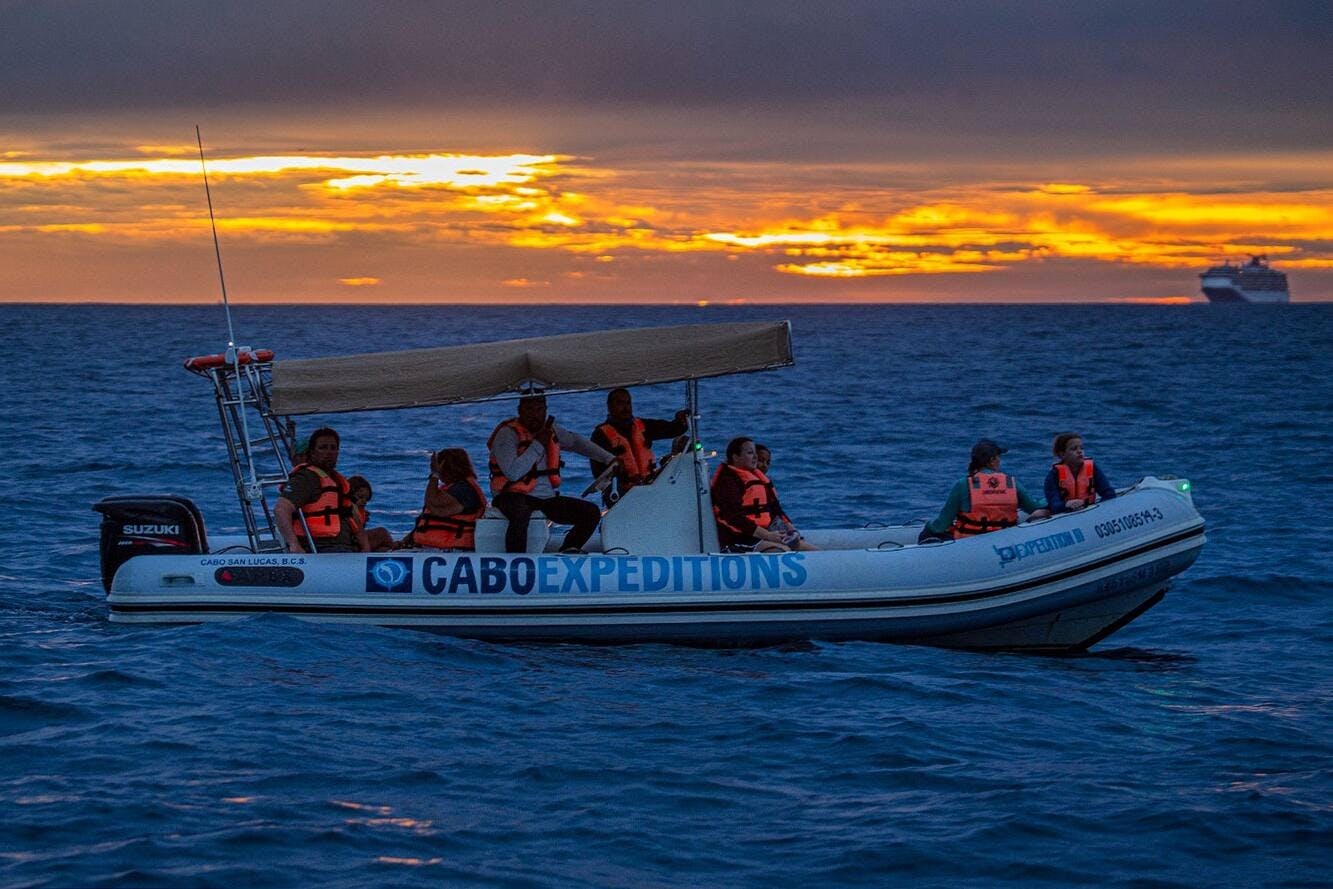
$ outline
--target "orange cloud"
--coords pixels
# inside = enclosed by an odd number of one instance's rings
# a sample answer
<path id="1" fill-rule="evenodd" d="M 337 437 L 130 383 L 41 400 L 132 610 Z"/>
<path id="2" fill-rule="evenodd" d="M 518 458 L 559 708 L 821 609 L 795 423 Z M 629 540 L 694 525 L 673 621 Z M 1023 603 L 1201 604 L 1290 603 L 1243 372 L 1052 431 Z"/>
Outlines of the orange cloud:
<path id="1" fill-rule="evenodd" d="M 274 154 L 209 160 L 219 229 L 232 241 L 311 247 L 385 245 L 409 248 L 536 251 L 565 257 L 566 266 L 543 272 L 563 281 L 611 280 L 634 272 L 627 258 L 687 263 L 693 256 L 752 257 L 772 272 L 812 280 L 994 273 L 1057 259 L 1175 269 L 1197 268 L 1222 257 L 1264 252 L 1289 268 L 1333 269 L 1333 186 L 1266 188 L 1256 168 L 1243 167 L 1244 178 L 1208 183 L 1209 166 L 1201 160 L 1195 180 L 1178 171 L 1150 178 L 1139 171 L 1079 180 L 1064 175 L 1025 180 L 952 176 L 950 181 L 878 186 L 873 169 L 732 164 L 703 174 L 686 162 L 616 170 L 560 154 L 379 154 L 366 156 Z M 17 237 L 142 245 L 199 243 L 207 227 L 197 160 L 183 146 L 141 146 L 138 157 L 61 161 L 8 153 L 0 163 L 0 231 Z M 548 287 L 551 281 L 492 275 L 507 288 Z M 346 287 L 376 286 L 378 278 L 339 278 Z M 1306 164 L 1306 179 L 1317 182 L 1317 165 Z M 595 277 L 580 261 L 601 265 Z"/>

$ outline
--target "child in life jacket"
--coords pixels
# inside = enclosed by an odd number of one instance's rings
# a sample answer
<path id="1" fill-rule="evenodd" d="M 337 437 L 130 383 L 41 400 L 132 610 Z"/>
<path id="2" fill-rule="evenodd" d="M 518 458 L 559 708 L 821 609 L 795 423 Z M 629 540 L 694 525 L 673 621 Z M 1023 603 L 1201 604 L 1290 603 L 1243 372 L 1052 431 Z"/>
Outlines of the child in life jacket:
<path id="1" fill-rule="evenodd" d="M 368 528 L 369 514 L 365 507 L 373 496 L 371 485 L 365 477 L 357 475 L 348 479 L 348 496 L 351 503 L 349 520 L 353 533 L 362 544 L 362 551 L 381 552 L 393 549 L 395 545 L 391 534 L 384 527 Z"/>
<path id="2" fill-rule="evenodd" d="M 1099 499 L 1106 500 L 1116 497 L 1115 490 L 1099 467 L 1084 455 L 1082 436 L 1071 431 L 1056 436 L 1052 449 L 1055 461 L 1045 480 L 1044 489 L 1046 498 L 1052 514 L 1077 510 L 1093 504 Z"/>

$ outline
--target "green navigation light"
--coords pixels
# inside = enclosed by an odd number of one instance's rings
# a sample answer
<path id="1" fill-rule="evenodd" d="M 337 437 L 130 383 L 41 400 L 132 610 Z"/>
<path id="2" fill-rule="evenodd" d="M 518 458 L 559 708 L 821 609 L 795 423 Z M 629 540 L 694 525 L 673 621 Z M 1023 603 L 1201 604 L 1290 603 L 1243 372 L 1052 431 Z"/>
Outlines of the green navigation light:
<path id="1" fill-rule="evenodd" d="M 698 442 L 694 442 L 694 450 L 699 451 L 697 450 L 702 450 L 702 443 Z"/>
<path id="2" fill-rule="evenodd" d="M 1182 481 L 1179 486 L 1179 490 L 1182 492 L 1188 492 L 1190 488 L 1190 483 L 1187 481 Z"/>

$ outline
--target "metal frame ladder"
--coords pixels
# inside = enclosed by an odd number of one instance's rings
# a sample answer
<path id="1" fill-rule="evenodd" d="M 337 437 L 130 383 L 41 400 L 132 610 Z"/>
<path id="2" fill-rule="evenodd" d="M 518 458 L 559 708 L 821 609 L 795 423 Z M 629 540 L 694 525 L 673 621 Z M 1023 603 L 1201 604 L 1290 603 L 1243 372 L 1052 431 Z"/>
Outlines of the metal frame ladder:
<path id="1" fill-rule="evenodd" d="M 272 353 L 243 347 L 223 355 L 187 360 L 186 369 L 209 379 L 212 383 L 235 486 L 251 550 L 256 553 L 284 551 L 286 546 L 275 525 L 275 516 L 266 496 L 267 489 L 276 490 L 288 480 L 295 446 L 295 426 L 289 421 L 284 422 L 272 413 L 270 398 L 271 387 Z"/>

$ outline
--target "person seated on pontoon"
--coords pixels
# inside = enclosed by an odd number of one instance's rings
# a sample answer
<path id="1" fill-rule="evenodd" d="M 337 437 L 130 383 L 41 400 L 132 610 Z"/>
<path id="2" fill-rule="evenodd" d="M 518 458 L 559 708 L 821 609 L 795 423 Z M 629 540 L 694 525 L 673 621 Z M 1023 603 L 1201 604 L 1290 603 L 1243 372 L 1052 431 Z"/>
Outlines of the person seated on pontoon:
<path id="1" fill-rule="evenodd" d="M 771 481 L 757 467 L 756 447 L 752 439 L 741 436 L 730 441 L 726 450 L 726 462 L 719 466 L 711 481 L 711 492 L 720 545 L 724 551 L 745 551 L 756 550 L 762 552 L 816 549 L 801 536 L 783 510 Z"/>
<path id="2" fill-rule="evenodd" d="M 1020 509 L 1029 512 L 1028 519 L 1042 518 L 1050 515 L 1049 510 L 1035 500 L 1015 478 L 1000 471 L 1000 456 L 1008 451 L 991 439 L 983 438 L 974 445 L 966 477 L 955 483 L 940 514 L 933 520 L 927 522 L 919 536 L 918 544 L 934 540 L 948 540 L 981 534 L 1018 524 Z"/>
<path id="3" fill-rule="evenodd" d="M 281 489 L 274 510 L 277 531 L 282 537 L 289 553 L 365 551 L 347 519 L 350 514 L 349 483 L 336 469 L 340 446 L 339 434 L 331 428 L 323 427 L 312 432 L 309 438 L 305 461 L 295 466 Z"/>
<path id="4" fill-rule="evenodd" d="M 761 443 L 755 443 L 757 465 L 757 469 L 766 476 L 769 474 L 772 458 L 772 454 L 769 447 Z"/>
<path id="5" fill-rule="evenodd" d="M 366 477 L 356 475 L 348 478 L 350 509 L 348 519 L 362 551 L 381 552 L 393 549 L 395 544 L 391 534 L 384 527 L 368 528 L 369 516 L 366 506 L 373 496 L 372 488 Z"/>
<path id="6" fill-rule="evenodd" d="M 617 387 L 608 393 L 606 402 L 608 412 L 606 421 L 595 428 L 590 437 L 592 443 L 620 457 L 620 467 L 610 485 L 602 491 L 605 504 L 610 505 L 620 498 L 631 488 L 646 481 L 658 467 L 650 446 L 653 442 L 677 437 L 685 433 L 688 427 L 688 411 L 682 409 L 670 420 L 636 417 L 633 412 L 632 397 L 627 389 Z M 598 477 L 606 470 L 607 465 L 594 459 L 590 460 L 592 476 Z"/>
<path id="7" fill-rule="evenodd" d="M 1077 510 L 1093 504 L 1099 499 L 1106 500 L 1116 497 L 1115 488 L 1111 485 L 1102 471 L 1092 460 L 1084 456 L 1082 435 L 1068 431 L 1055 437 L 1052 452 L 1056 459 L 1044 483 L 1045 496 L 1053 514 Z"/>
<path id="8" fill-rule="evenodd" d="M 477 481 L 475 470 L 467 452 L 461 448 L 446 448 L 432 455 L 422 511 L 409 538 L 403 541 L 408 545 L 453 550 L 473 550 L 475 543 L 475 525 L 487 509 L 487 499 Z"/>
<path id="9" fill-rule="evenodd" d="M 496 426 L 488 440 L 490 484 L 495 507 L 508 519 L 505 541 L 506 553 L 526 552 L 529 520 L 533 512 L 540 512 L 553 521 L 573 525 L 561 545 L 561 551 L 581 550 L 600 522 L 602 512 L 595 504 L 578 498 L 559 495 L 561 450 L 566 449 L 607 465 L 619 462 L 617 457 L 578 434 L 559 426 L 547 413 L 546 398 L 540 394 L 520 398 L 517 416 L 505 420 Z"/>

